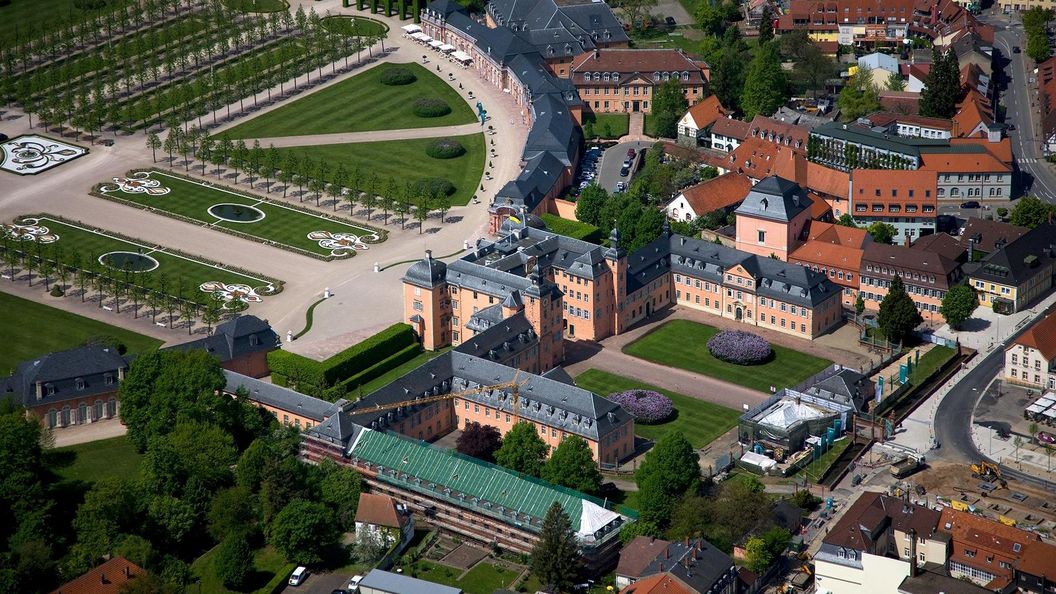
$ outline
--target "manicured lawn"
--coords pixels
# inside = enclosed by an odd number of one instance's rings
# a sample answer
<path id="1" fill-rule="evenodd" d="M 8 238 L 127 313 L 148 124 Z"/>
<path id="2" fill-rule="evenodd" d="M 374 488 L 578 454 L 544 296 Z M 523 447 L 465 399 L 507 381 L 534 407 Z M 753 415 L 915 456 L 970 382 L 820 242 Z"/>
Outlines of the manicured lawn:
<path id="1" fill-rule="evenodd" d="M 774 344 L 771 345 L 774 355 L 770 361 L 762 365 L 742 366 L 715 359 L 708 350 L 706 342 L 719 331 L 713 327 L 685 320 L 671 320 L 622 349 L 627 354 L 657 363 L 699 373 L 768 393 L 771 386 L 779 388 L 794 386 L 830 365 L 831 361 L 816 357 Z"/>
<path id="2" fill-rule="evenodd" d="M 682 433 L 694 447 L 701 448 L 736 425 L 740 412 L 723 406 L 693 398 L 679 393 L 666 390 L 629 378 L 590 368 L 575 378 L 577 386 L 594 392 L 603 396 L 632 389 L 641 389 L 657 391 L 671 399 L 675 409 L 674 417 L 663 423 L 648 425 L 635 422 L 635 433 L 641 437 L 655 441 L 665 434 L 672 431 Z"/>
<path id="3" fill-rule="evenodd" d="M 370 381 L 355 389 L 355 395 L 361 393 L 364 395 L 368 394 L 388 384 L 405 375 L 412 370 L 444 353 L 450 349 L 443 349 L 436 351 L 423 351 L 412 359 L 394 368 L 382 375 Z"/>
<path id="4" fill-rule="evenodd" d="M 387 25 L 379 21 L 359 16 L 339 16 L 324 17 L 322 24 L 328 31 L 355 37 L 381 36 L 388 32 L 389 28 Z"/>
<path id="5" fill-rule="evenodd" d="M 541 217 L 546 224 L 548 229 L 558 234 L 571 237 L 596 244 L 601 244 L 604 239 L 604 235 L 599 228 L 589 224 L 562 218 L 556 215 L 545 213 Z"/>
<path id="6" fill-rule="evenodd" d="M 432 582 L 459 588 L 468 594 L 490 594 L 497 590 L 510 587 L 519 574 L 513 571 L 487 563 L 481 563 L 472 568 L 467 574 L 458 580 L 461 571 L 442 564 L 420 560 L 403 570 L 405 574 Z"/>
<path id="7" fill-rule="evenodd" d="M 124 436 L 96 441 L 50 450 L 46 455 L 53 461 L 50 465 L 62 479 L 91 482 L 107 478 L 134 478 L 137 473 L 142 457 Z"/>
<path id="8" fill-rule="evenodd" d="M 265 138 L 285 136 L 433 127 L 473 123 L 475 119 L 473 111 L 454 88 L 418 64 L 381 64 L 367 71 L 336 84 L 303 97 L 224 132 L 232 138 Z M 429 118 L 419 117 L 413 113 L 414 100 L 424 97 L 443 99 L 453 111 L 445 116 Z M 415 74 L 417 80 L 411 84 L 394 86 L 380 84 L 380 77 L 385 71 L 395 67 L 406 68 Z"/>
<path id="9" fill-rule="evenodd" d="M 926 353 L 921 356 L 917 364 L 910 373 L 908 379 L 909 383 L 915 386 L 919 385 L 925 381 L 950 359 L 956 355 L 957 351 L 955 349 L 940 345 L 936 345 Z"/>
<path id="10" fill-rule="evenodd" d="M 282 555 L 269 546 L 267 546 L 254 552 L 254 562 L 255 572 L 250 576 L 249 585 L 245 591 L 254 594 L 271 594 L 276 583 L 282 583 L 295 568 L 295 564 L 287 563 Z M 215 572 L 215 558 L 218 548 L 214 547 L 193 562 L 190 568 L 193 575 L 201 580 L 200 587 L 201 594 L 239 594 L 224 587 Z M 198 593 L 197 586 L 193 586 L 187 591 Z"/>
<path id="11" fill-rule="evenodd" d="M 145 193 L 128 193 L 118 190 L 109 193 L 110 196 L 163 211 L 176 214 L 219 227 L 230 229 L 279 244 L 290 246 L 322 255 L 330 255 L 333 249 L 320 246 L 319 242 L 309 239 L 308 234 L 315 231 L 350 234 L 360 237 L 372 236 L 374 232 L 357 226 L 288 207 L 278 202 L 267 202 L 258 198 L 206 185 L 153 170 L 149 176 L 160 181 L 162 186 L 170 188 L 170 193 L 160 196 L 151 196 Z M 219 204 L 233 204 L 251 207 L 263 213 L 263 218 L 252 222 L 240 222 L 220 219 L 209 211 L 210 207 Z M 253 213 L 248 209 L 242 209 L 246 213 Z"/>
<path id="12" fill-rule="evenodd" d="M 466 205 L 476 192 L 482 176 L 485 162 L 485 147 L 483 134 L 453 137 L 465 147 L 467 153 L 452 159 L 434 159 L 425 153 L 426 147 L 436 139 L 418 139 L 281 148 L 277 149 L 284 159 L 287 152 L 292 152 L 301 157 L 307 155 L 316 163 L 324 161 L 329 164 L 330 176 L 334 173 L 338 164 L 344 164 L 346 171 L 356 167 L 363 175 L 374 174 L 378 181 L 380 191 L 384 191 L 390 179 L 400 185 L 430 178 L 441 178 L 450 181 L 456 190 L 451 199 L 452 205 Z"/>
<path id="13" fill-rule="evenodd" d="M 834 443 L 827 452 L 823 453 L 820 457 L 798 471 L 793 476 L 805 473 L 810 481 L 817 482 L 842 453 L 851 445 L 851 440 L 847 439 L 843 439 Z"/>
<path id="14" fill-rule="evenodd" d="M 584 126 L 588 123 L 592 123 L 594 128 L 594 135 L 603 138 L 618 138 L 627 134 L 629 129 L 629 115 L 624 113 L 600 113 L 586 112 L 584 115 Z"/>
<path id="15" fill-rule="evenodd" d="M 126 346 L 129 352 L 141 352 L 157 348 L 162 342 L 156 339 L 71 313 L 0 292 L 0 325 L 4 330 L 3 346 L 0 350 L 0 376 L 7 376 L 18 363 L 49 352 L 74 348 L 83 344 L 87 338 L 107 336 L 112 337 Z"/>
<path id="16" fill-rule="evenodd" d="M 232 272 L 191 258 L 169 252 L 167 248 L 145 241 L 124 240 L 107 234 L 52 219 L 44 215 L 38 221 L 59 236 L 59 240 L 48 246 L 54 248 L 62 248 L 67 258 L 79 257 L 81 266 L 87 266 L 89 262 L 111 252 L 128 252 L 147 255 L 159 264 L 147 277 L 136 277 L 134 272 L 129 277 L 142 284 L 160 289 L 161 276 L 167 277 L 165 292 L 177 295 L 179 282 L 185 283 L 189 297 L 201 284 L 210 281 L 218 281 L 228 284 L 237 283 L 246 285 L 265 293 L 270 291 L 271 283 L 264 279 Z M 79 289 L 76 278 L 67 278 L 67 284 Z M 213 257 L 220 258 L 223 254 L 214 254 Z M 124 272 L 120 272 L 115 276 L 122 276 Z M 86 287 L 91 295 L 91 287 Z"/>

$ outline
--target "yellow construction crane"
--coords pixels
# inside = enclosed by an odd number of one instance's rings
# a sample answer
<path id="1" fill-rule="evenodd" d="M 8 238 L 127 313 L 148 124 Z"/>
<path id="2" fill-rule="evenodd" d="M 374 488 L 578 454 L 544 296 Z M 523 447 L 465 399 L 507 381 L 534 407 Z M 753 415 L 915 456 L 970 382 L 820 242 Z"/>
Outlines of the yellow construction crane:
<path id="1" fill-rule="evenodd" d="M 511 409 L 510 413 L 516 417 L 516 408 L 519 401 L 519 389 L 523 382 L 517 380 L 522 370 L 517 370 L 512 380 L 498 384 L 484 385 L 472 389 L 432 396 L 427 396 L 390 403 L 377 404 L 373 405 L 359 402 L 354 403 L 349 411 L 357 414 L 382 411 L 434 403 L 472 395 L 478 395 L 484 392 L 496 390 L 510 390 L 512 396 Z M 518 422 L 514 419 L 514 423 Z"/>

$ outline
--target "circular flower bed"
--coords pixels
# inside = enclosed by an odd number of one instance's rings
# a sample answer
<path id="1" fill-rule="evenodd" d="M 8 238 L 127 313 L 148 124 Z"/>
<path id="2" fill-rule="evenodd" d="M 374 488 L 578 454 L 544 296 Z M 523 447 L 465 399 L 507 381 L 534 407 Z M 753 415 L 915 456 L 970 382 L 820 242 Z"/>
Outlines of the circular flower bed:
<path id="1" fill-rule="evenodd" d="M 391 67 L 381 74 L 380 79 L 381 84 L 392 86 L 397 86 L 410 84 L 416 81 L 416 77 L 413 72 L 405 68 L 399 67 Z"/>
<path id="2" fill-rule="evenodd" d="M 416 116 L 425 118 L 440 117 L 450 114 L 452 109 L 444 100 L 436 98 L 420 98 L 415 101 L 413 105 L 413 112 Z"/>
<path id="3" fill-rule="evenodd" d="M 612 394 L 607 397 L 620 405 L 633 417 L 636 422 L 647 423 L 657 423 L 671 416 L 674 410 L 671 400 L 658 392 L 646 390 L 631 390 Z"/>
<path id="4" fill-rule="evenodd" d="M 426 148 L 426 154 L 431 157 L 437 159 L 451 159 L 461 156 L 467 152 L 465 148 L 459 141 L 449 138 L 443 138 L 432 141 Z"/>
<path id="5" fill-rule="evenodd" d="M 740 365 L 751 365 L 763 363 L 770 359 L 772 355 L 772 349 L 769 343 L 759 335 L 748 332 L 736 330 L 726 330 L 718 333 L 708 340 L 707 347 L 710 353 L 718 359 Z"/>
<path id="6" fill-rule="evenodd" d="M 412 187 L 414 195 L 421 196 L 440 196 L 438 195 L 450 196 L 455 193 L 456 188 L 450 181 L 442 178 L 425 178 L 412 183 Z"/>

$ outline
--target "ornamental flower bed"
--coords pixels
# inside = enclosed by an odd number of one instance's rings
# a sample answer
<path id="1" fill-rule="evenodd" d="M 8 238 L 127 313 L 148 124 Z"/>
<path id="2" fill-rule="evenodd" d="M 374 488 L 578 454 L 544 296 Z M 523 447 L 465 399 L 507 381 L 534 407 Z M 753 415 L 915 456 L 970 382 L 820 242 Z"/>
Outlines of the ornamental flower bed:
<path id="1" fill-rule="evenodd" d="M 723 361 L 740 365 L 753 365 L 763 363 L 770 359 L 773 352 L 769 343 L 759 335 L 739 330 L 726 330 L 718 333 L 708 340 L 707 347 L 710 353 L 715 357 Z"/>
<path id="2" fill-rule="evenodd" d="M 610 394 L 608 398 L 620 405 L 633 417 L 636 422 L 649 423 L 657 423 L 671 416 L 674 410 L 672 402 L 669 398 L 657 392 L 648 390 L 630 390 L 622 392 Z"/>

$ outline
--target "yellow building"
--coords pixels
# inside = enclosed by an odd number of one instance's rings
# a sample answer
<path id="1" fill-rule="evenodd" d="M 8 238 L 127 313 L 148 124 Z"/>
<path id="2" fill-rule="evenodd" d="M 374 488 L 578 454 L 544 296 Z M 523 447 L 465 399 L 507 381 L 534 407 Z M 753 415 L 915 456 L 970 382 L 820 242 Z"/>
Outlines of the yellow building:
<path id="1" fill-rule="evenodd" d="M 1054 265 L 1056 261 L 1056 250 L 1051 239 L 1056 231 L 1056 224 L 1043 224 L 986 256 L 972 269 L 968 270 L 969 284 L 977 291 L 980 305 L 992 308 L 999 313 L 1013 313 L 1022 309 L 1052 289 Z"/>

